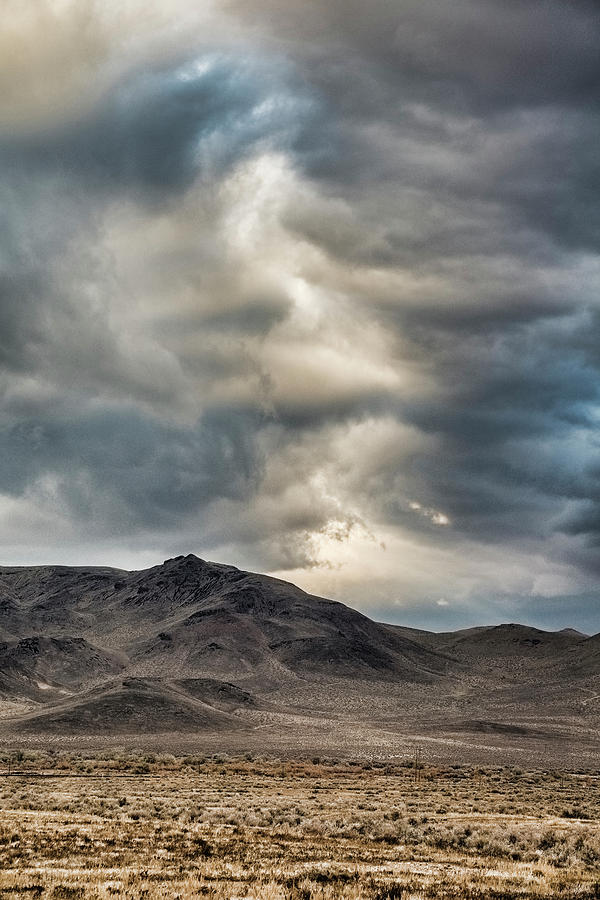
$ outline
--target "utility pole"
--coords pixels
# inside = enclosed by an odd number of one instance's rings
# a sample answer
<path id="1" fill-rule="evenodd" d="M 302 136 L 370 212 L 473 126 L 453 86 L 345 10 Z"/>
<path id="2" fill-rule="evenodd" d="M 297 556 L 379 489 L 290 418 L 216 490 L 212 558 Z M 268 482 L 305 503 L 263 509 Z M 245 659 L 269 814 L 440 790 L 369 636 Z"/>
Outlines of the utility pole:
<path id="1" fill-rule="evenodd" d="M 420 783 L 421 779 L 421 747 L 415 747 L 414 756 L 414 779 L 416 784 Z"/>

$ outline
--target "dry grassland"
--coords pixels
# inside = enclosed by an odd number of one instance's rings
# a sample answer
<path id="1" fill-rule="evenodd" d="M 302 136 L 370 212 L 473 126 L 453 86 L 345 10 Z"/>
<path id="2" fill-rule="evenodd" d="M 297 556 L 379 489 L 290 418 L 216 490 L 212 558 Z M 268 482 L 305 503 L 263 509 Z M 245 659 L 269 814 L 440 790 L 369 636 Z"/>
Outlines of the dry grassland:
<path id="1" fill-rule="evenodd" d="M 93 757 L 37 753 L 11 760 L 12 774 L 0 776 L 0 898 L 265 898 L 390 898 L 497 898 L 600 898 L 600 782 L 590 775 L 521 772 L 506 768 L 424 768 L 417 783 L 410 765 L 371 764 L 317 760 L 302 762 L 118 753 Z M 45 772 L 53 777 L 35 777 L 32 771 Z"/>

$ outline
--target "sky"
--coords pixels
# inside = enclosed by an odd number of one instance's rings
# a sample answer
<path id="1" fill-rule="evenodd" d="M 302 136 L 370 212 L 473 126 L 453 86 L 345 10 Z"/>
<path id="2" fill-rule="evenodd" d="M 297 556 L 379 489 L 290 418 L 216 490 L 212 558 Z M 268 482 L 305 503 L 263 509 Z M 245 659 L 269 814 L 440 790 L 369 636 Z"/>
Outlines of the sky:
<path id="1" fill-rule="evenodd" d="M 600 632 L 600 255 L 600 14 L 595 0 L 128 0 L 3 0 L 0 64 L 0 560 L 5 566 L 53 563 L 143 568 L 184 552 L 276 575 L 384 620 L 437 630 L 508 621 Z"/>

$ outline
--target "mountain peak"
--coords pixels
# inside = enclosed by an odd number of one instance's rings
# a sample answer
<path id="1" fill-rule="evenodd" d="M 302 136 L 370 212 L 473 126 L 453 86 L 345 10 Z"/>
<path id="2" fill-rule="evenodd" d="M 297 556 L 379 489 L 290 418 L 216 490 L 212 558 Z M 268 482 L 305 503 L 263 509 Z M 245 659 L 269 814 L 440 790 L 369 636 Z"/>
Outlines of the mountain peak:
<path id="1" fill-rule="evenodd" d="M 161 565 L 170 567 L 174 565 L 185 564 L 198 564 L 207 565 L 206 561 L 192 553 L 185 555 L 180 555 L 170 558 L 165 559 Z"/>
<path id="2" fill-rule="evenodd" d="M 174 570 L 186 572 L 205 570 L 234 573 L 239 571 L 236 567 L 229 565 L 215 562 L 201 558 L 192 553 L 185 555 L 180 555 L 170 558 L 165 559 L 161 565 L 150 570 L 151 571 L 158 569 Z"/>

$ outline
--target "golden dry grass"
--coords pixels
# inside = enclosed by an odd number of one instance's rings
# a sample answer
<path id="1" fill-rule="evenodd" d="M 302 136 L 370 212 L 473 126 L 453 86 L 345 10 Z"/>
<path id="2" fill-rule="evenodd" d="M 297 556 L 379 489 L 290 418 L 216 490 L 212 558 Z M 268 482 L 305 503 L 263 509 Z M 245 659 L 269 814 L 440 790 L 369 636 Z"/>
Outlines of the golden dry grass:
<path id="1" fill-rule="evenodd" d="M 194 898 L 377 898 L 381 900 L 429 898 L 600 898 L 600 784 L 593 776 L 518 772 L 508 769 L 425 769 L 418 784 L 410 766 L 285 761 L 113 754 L 112 758 L 57 755 L 48 758 L 38 752 L 12 763 L 28 774 L 0 777 L 0 898 Z M 34 777 L 32 771 L 43 771 L 54 777 Z"/>

